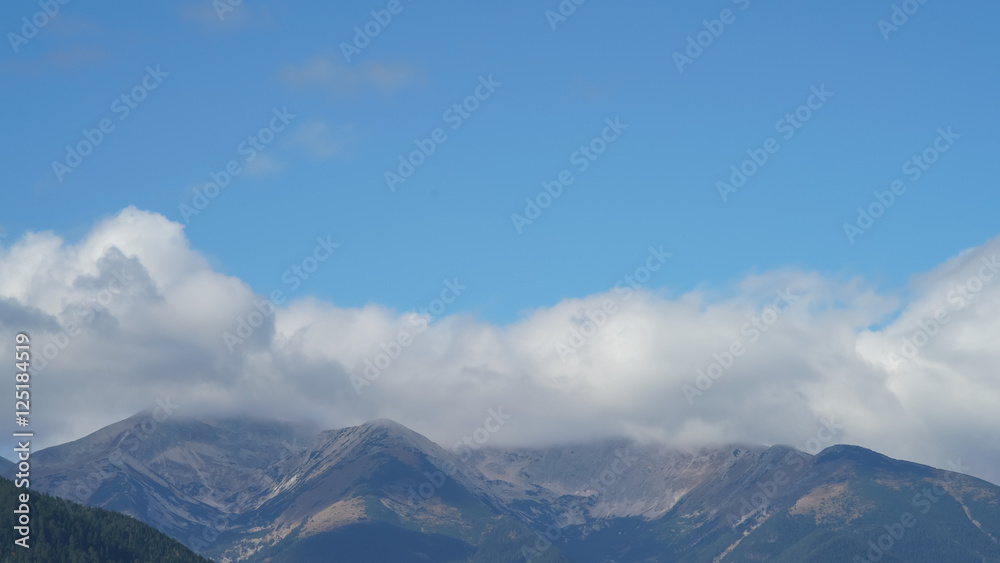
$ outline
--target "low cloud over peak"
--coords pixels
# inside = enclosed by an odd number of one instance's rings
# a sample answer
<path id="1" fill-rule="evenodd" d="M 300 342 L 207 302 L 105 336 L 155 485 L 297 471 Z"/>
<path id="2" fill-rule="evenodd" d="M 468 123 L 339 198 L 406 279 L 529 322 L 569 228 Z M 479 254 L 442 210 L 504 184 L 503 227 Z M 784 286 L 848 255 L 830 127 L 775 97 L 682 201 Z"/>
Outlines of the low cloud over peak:
<path id="1" fill-rule="evenodd" d="M 73 439 L 169 398 L 185 414 L 270 416 L 283 419 L 308 418 L 330 429 L 388 417 L 448 447 L 472 436 L 478 445 L 535 445 L 621 435 L 685 445 L 719 443 L 787 443 L 801 448 L 821 434 L 825 444 L 851 443 L 938 467 L 959 459 L 972 473 L 999 482 L 1000 383 L 994 367 L 1000 363 L 1000 239 L 964 252 L 913 281 L 907 302 L 861 279 L 833 280 L 814 273 L 786 270 L 747 276 L 723 296 L 699 289 L 671 299 L 627 284 L 532 311 L 514 324 L 498 326 L 458 311 L 453 303 L 463 291 L 464 280 L 443 280 L 440 297 L 423 310 L 398 312 L 376 305 L 350 309 L 300 295 L 258 296 L 241 280 L 215 272 L 201 254 L 190 248 L 182 226 L 159 215 L 130 207 L 97 225 L 79 242 L 69 243 L 48 232 L 0 240 L 0 337 L 9 343 L 19 330 L 31 334 L 36 358 L 33 382 L 34 424 L 41 441 L 49 445 Z M 330 252 L 319 245 L 315 260 Z"/>

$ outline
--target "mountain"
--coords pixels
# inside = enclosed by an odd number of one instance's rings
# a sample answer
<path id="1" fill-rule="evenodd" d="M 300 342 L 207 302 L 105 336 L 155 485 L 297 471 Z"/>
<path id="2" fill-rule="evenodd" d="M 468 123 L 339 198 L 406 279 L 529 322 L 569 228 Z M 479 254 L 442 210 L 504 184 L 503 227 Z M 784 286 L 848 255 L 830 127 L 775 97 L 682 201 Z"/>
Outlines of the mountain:
<path id="1" fill-rule="evenodd" d="M 509 561 L 652 562 L 1000 561 L 1000 487 L 961 474 L 892 459 L 856 446 L 834 445 L 813 456 L 788 447 L 736 445 L 687 451 L 621 439 L 543 448 L 449 451 L 395 422 L 382 420 L 354 427 L 323 431 L 289 424 L 246 419 L 200 420 L 173 417 L 154 424 L 146 412 L 73 442 L 36 452 L 32 483 L 39 489 L 135 516 L 216 561 L 299 562 L 340 560 L 355 562 L 505 562 Z"/>
<path id="2" fill-rule="evenodd" d="M 279 494 L 271 495 L 234 522 L 236 528 L 221 539 L 226 543 L 241 548 L 224 552 L 225 559 L 237 555 L 252 561 L 288 562 L 329 561 L 330 546 L 337 546 L 336 552 L 347 561 L 494 561 L 531 539 L 533 534 L 526 525 L 506 514 L 491 496 L 483 478 L 461 464 L 456 456 L 410 430 L 392 421 L 378 421 L 360 426 L 323 432 L 316 437 L 308 454 L 301 455 L 293 469 L 280 476 Z M 543 560 L 560 561 L 555 552 Z"/>
<path id="3" fill-rule="evenodd" d="M 153 425 L 149 413 L 142 413 L 73 442 L 34 453 L 36 487 L 68 498 L 133 515 L 217 561 L 329 561 L 330 544 L 348 561 L 490 561 L 517 548 L 534 536 L 528 526 L 503 512 L 489 495 L 486 480 L 453 454 L 397 423 L 383 420 L 352 428 L 319 432 L 306 427 L 244 419 L 198 420 L 173 417 Z M 561 561 L 556 550 L 539 561 Z"/>
<path id="4" fill-rule="evenodd" d="M 783 563 L 801 562 L 892 561 L 915 563 L 945 561 L 1000 561 L 1000 487 L 969 476 L 893 459 L 860 447 L 837 445 L 811 456 L 783 446 L 704 451 L 683 456 L 657 447 L 636 448 L 631 455 L 636 458 L 634 473 L 624 473 L 619 482 L 608 477 L 604 491 L 583 488 L 575 494 L 589 494 L 585 519 L 563 529 L 561 548 L 575 562 L 641 561 L 716 562 L 726 563 L 760 561 Z M 526 463 L 519 460 L 514 464 L 522 475 L 558 486 L 581 482 L 594 474 L 580 476 L 579 466 L 562 456 L 565 477 L 545 473 L 558 451 L 540 450 Z M 668 466 L 661 462 L 673 455 L 674 463 Z"/>
<path id="5" fill-rule="evenodd" d="M 263 471 L 280 472 L 284 463 L 304 451 L 313 437 L 309 429 L 285 424 L 238 419 L 213 421 L 173 418 L 158 423 L 148 412 L 140 414 L 102 429 L 82 439 L 33 454 L 33 484 L 36 488 L 67 499 L 129 514 L 150 524 L 201 553 L 210 553 L 218 531 L 232 514 L 253 507 L 258 499 L 275 491 L 274 475 Z"/>
<path id="6" fill-rule="evenodd" d="M 29 562 L 64 563 L 127 563 L 151 561 L 177 563 L 208 563 L 208 561 L 150 526 L 127 516 L 102 509 L 86 507 L 41 493 L 15 487 L 14 483 L 6 479 L 0 479 L 0 513 L 11 515 L 18 506 L 19 494 L 29 493 L 28 513 L 30 517 L 28 548 L 15 545 L 14 540 L 22 537 L 12 525 L 0 527 L 0 539 L 4 562 L 12 563 Z"/>

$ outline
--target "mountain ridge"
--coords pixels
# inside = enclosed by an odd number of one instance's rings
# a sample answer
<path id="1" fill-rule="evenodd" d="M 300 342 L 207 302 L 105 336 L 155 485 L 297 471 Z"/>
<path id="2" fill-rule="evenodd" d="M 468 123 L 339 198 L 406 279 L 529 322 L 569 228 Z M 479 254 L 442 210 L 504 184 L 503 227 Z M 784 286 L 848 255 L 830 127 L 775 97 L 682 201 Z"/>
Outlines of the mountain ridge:
<path id="1" fill-rule="evenodd" d="M 345 428 L 326 430 L 266 420 L 170 418 L 143 435 L 139 414 L 70 443 L 36 452 L 38 488 L 83 497 L 86 503 L 129 513 L 219 562 L 317 560 L 332 546 L 349 550 L 354 561 L 372 561 L 356 538 L 400 547 L 392 556 L 402 561 L 427 553 L 457 561 L 583 561 L 745 561 L 806 555 L 816 561 L 833 560 L 850 550 L 864 552 L 863 535 L 878 532 L 881 520 L 891 521 L 893 509 L 923 510 L 925 502 L 939 508 L 920 521 L 940 519 L 970 540 L 955 553 L 1000 556 L 1000 517 L 991 516 L 1000 498 L 1000 488 L 976 478 L 890 458 L 859 446 L 833 445 L 813 455 L 785 446 L 735 445 L 681 449 L 616 437 L 589 443 L 533 448 L 484 448 L 450 451 L 395 421 L 383 419 Z M 913 506 L 913 496 L 947 478 L 948 489 Z"/>

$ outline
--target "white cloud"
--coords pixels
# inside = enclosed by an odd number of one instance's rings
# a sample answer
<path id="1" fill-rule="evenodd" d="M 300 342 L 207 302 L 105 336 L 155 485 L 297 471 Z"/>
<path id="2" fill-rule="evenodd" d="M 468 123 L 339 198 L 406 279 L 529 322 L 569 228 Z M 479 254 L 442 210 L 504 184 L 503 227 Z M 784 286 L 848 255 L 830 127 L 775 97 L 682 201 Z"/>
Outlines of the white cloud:
<path id="1" fill-rule="evenodd" d="M 290 64 L 280 69 L 278 75 L 280 80 L 289 87 L 299 89 L 318 89 L 335 95 L 354 94 L 366 88 L 370 87 L 387 94 L 409 85 L 422 83 L 425 78 L 423 70 L 418 66 L 408 63 L 392 62 L 367 61 L 357 65 L 349 65 L 338 59 L 325 56 L 316 56 L 298 65 Z"/>
<path id="2" fill-rule="evenodd" d="M 261 153 L 256 155 L 254 159 L 247 162 L 244 170 L 247 175 L 256 177 L 272 175 L 280 172 L 284 169 L 284 165 L 277 159 L 269 154 Z"/>
<path id="3" fill-rule="evenodd" d="M 323 159 L 328 158 L 337 154 L 342 150 L 345 144 L 343 140 L 347 135 L 347 128 L 343 129 L 336 135 L 340 140 L 334 138 L 329 126 L 325 121 L 314 119 L 305 123 L 294 132 L 290 140 L 292 144 L 302 147 L 311 157 Z"/>
<path id="4" fill-rule="evenodd" d="M 351 310 L 309 298 L 286 303 L 231 354 L 222 338 L 261 300 L 240 280 L 214 272 L 206 259 L 189 247 L 181 226 L 155 214 L 129 208 L 97 225 L 80 243 L 70 244 L 47 232 L 0 241 L 0 340 L 9 343 L 18 329 L 32 334 L 36 353 L 63 348 L 33 380 L 33 425 L 44 444 L 74 439 L 169 397 L 190 414 L 242 412 L 282 417 L 305 416 L 332 428 L 383 417 L 394 419 L 447 446 L 481 425 L 488 409 L 500 407 L 512 417 L 489 444 L 540 444 L 620 433 L 684 444 L 712 441 L 803 444 L 829 416 L 844 427 L 834 441 L 862 445 L 894 456 L 939 466 L 958 458 L 976 474 L 1000 482 L 1000 382 L 996 369 L 1000 359 L 1000 277 L 981 261 L 1000 254 L 1000 239 L 963 253 L 913 281 L 907 304 L 859 279 L 831 280 L 813 273 L 785 270 L 748 277 L 723 293 L 698 290 L 670 299 L 647 292 L 609 292 L 565 301 L 532 312 L 516 323 L 500 327 L 462 314 L 446 314 L 417 336 L 422 318 L 373 305 Z M 415 340 L 358 396 L 352 383 L 384 349 L 394 356 L 401 331 Z M 743 351 L 691 405 L 682 390 L 717 358 L 724 364 L 735 341 Z M 592 336 L 585 320 L 610 299 L 616 307 Z M 573 328 L 589 335 L 582 346 L 561 358 L 556 344 L 576 344 Z M 902 345 L 921 330 L 935 333 L 913 352 Z M 781 314 L 767 311 L 780 292 L 794 302 Z M 948 317 L 935 331 L 929 320 L 943 311 Z M 77 336 L 59 336 L 73 326 Z M 869 327 L 893 319 L 877 331 Z"/>

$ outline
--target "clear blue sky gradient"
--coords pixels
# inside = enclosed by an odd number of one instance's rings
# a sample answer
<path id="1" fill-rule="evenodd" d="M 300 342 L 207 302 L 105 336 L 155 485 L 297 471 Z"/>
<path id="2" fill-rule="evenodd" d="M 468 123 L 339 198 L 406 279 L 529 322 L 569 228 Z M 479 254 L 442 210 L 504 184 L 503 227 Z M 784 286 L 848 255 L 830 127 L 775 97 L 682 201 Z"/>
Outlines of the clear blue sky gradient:
<path id="1" fill-rule="evenodd" d="M 281 273 L 313 251 L 316 237 L 330 235 L 343 246 L 298 292 L 348 307 L 377 302 L 401 311 L 419 308 L 439 293 L 443 279 L 456 277 L 470 288 L 452 308 L 505 324 L 527 310 L 606 290 L 642 263 L 651 244 L 674 255 L 647 285 L 672 296 L 703 284 L 723 291 L 748 274 L 791 266 L 838 277 L 864 276 L 885 288 L 903 288 L 909 277 L 997 234 L 998 93 L 998 3 L 930 0 L 885 39 L 877 24 L 893 14 L 893 1 L 615 2 L 588 0 L 553 31 L 544 14 L 559 2 L 402 2 L 403 10 L 348 66 L 339 48 L 388 1 L 285 4 L 247 1 L 219 22 L 208 0 L 195 3 L 70 2 L 15 54 L 8 35 L 40 9 L 34 1 L 5 2 L 0 10 L 5 41 L 0 58 L 3 85 L 5 174 L 0 222 L 10 241 L 26 231 L 51 230 L 73 242 L 99 221 L 131 204 L 183 222 L 179 206 L 238 154 L 237 145 L 269 122 L 273 108 L 286 108 L 297 117 L 265 152 L 283 165 L 271 175 L 242 174 L 185 227 L 191 243 L 223 272 L 239 277 L 261 293 L 283 288 Z M 297 87 L 282 78 L 285 67 L 299 67 L 319 56 L 358 73 L 368 65 L 404 65 L 416 74 L 392 91 L 364 82 L 353 88 Z M 518 235 L 510 217 L 565 168 L 576 178 L 541 216 Z M 438 126 L 449 136 L 406 182 L 390 192 L 383 175 Z M 50 164 L 107 117 L 116 127 L 81 165 L 59 183 Z M 715 185 L 772 136 L 781 148 L 725 203 Z M 908 188 L 865 234 L 849 242 L 842 227 L 899 178 Z M 157 65 L 170 74 L 124 121 L 111 111 L 110 104 Z M 629 128 L 581 173 L 570 155 L 603 131 L 605 119 L 619 117 Z M 459 129 L 451 130 L 442 113 L 475 91 L 480 75 L 502 83 Z M 673 56 L 727 8 L 736 18 L 680 73 Z M 915 183 L 902 170 L 904 162 L 933 144 L 941 127 L 961 135 Z M 834 95 L 787 141 L 774 128 L 822 85 Z M 337 154 L 317 156 L 294 141 L 299 126 L 325 122 Z"/>

